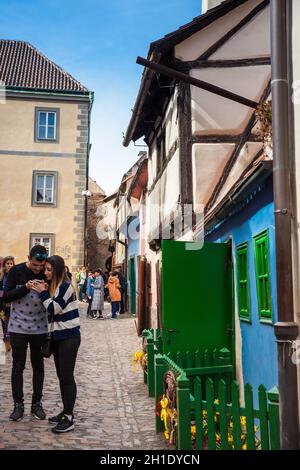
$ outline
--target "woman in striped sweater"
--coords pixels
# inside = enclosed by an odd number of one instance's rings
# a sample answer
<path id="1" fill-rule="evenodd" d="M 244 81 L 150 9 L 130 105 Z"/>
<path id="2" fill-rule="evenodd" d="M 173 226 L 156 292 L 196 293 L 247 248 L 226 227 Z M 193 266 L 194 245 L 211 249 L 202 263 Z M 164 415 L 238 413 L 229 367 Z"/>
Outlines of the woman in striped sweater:
<path id="1" fill-rule="evenodd" d="M 51 331 L 53 342 L 53 352 L 57 375 L 59 380 L 63 407 L 62 412 L 55 416 L 48 419 L 50 424 L 55 424 L 55 427 L 51 430 L 55 433 L 63 433 L 74 429 L 73 414 L 73 410 L 76 398 L 76 385 L 74 377 L 74 371 L 78 349 L 80 345 L 80 335 L 79 314 L 78 305 L 74 289 L 69 280 L 66 274 L 64 259 L 59 256 L 54 255 L 47 259 L 45 267 L 45 273 L 49 286 L 43 282 L 34 282 L 34 288 L 39 294 L 45 308 L 48 314 L 48 331 Z"/>

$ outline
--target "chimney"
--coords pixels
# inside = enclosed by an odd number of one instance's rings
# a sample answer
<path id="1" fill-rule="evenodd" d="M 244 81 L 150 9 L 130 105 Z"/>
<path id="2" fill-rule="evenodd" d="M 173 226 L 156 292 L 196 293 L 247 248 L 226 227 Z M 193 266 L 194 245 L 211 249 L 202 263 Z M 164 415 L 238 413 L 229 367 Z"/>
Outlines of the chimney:
<path id="1" fill-rule="evenodd" d="M 206 13 L 206 11 L 222 3 L 222 0 L 202 0 L 202 14 Z"/>

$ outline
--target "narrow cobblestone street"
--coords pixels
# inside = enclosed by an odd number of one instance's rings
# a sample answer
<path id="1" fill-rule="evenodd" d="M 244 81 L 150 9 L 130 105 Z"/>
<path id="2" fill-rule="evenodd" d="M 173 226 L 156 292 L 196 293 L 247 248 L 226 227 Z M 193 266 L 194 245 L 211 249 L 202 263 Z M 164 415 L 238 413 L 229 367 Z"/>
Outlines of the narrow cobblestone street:
<path id="1" fill-rule="evenodd" d="M 0 366 L 0 388 L 1 392 L 0 425 L 0 449 L 95 449 L 99 450 L 136 449 L 155 450 L 168 448 L 162 436 L 157 436 L 155 432 L 155 422 L 153 410 L 155 400 L 148 398 L 141 371 L 134 373 L 131 362 L 132 354 L 141 347 L 141 340 L 136 335 L 134 319 L 121 316 L 116 320 L 86 320 L 85 311 L 81 311 L 81 319 L 82 341 L 76 367 L 77 393 L 77 401 L 75 409 L 75 431 L 61 435 L 54 435 L 47 421 L 39 421 L 30 416 L 31 392 L 31 368 L 28 355 L 26 369 L 24 373 L 25 415 L 22 421 L 14 423 L 8 420 L 12 406 L 10 380 L 11 356 L 7 354 L 7 363 Z M 48 416 L 58 413 L 61 408 L 59 388 L 54 366 L 53 358 L 45 359 L 45 379 L 43 405 Z M 108 313 L 110 305 L 106 304 L 104 312 Z"/>

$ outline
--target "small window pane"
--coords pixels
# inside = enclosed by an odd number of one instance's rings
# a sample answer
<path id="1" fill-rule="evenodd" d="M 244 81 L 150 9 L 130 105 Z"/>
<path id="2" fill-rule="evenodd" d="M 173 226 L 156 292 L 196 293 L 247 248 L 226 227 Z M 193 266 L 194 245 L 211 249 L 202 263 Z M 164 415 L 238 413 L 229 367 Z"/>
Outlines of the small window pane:
<path id="1" fill-rule="evenodd" d="M 53 181 L 53 177 L 52 175 L 48 175 L 47 177 L 46 175 L 46 189 L 52 189 Z"/>
<path id="2" fill-rule="evenodd" d="M 50 139 L 54 139 L 55 137 L 55 128 L 51 126 L 49 126 L 48 129 L 48 133 L 47 138 Z"/>
<path id="3" fill-rule="evenodd" d="M 43 192 L 39 190 L 37 190 L 36 193 L 36 201 L 39 202 L 43 202 Z"/>
<path id="4" fill-rule="evenodd" d="M 39 189 L 43 189 L 44 185 L 44 176 L 40 175 L 37 175 L 37 188 Z"/>
<path id="5" fill-rule="evenodd" d="M 48 113 L 48 125 L 50 126 L 54 126 L 55 122 L 55 113 Z"/>
<path id="6" fill-rule="evenodd" d="M 46 112 L 39 112 L 39 123 L 40 127 L 41 125 L 46 126 Z"/>
<path id="7" fill-rule="evenodd" d="M 44 126 L 39 126 L 38 138 L 41 139 L 45 139 L 46 137 L 46 127 Z"/>
<path id="8" fill-rule="evenodd" d="M 52 190 L 46 190 L 45 197 L 45 202 L 49 203 L 54 201 L 53 200 Z"/>

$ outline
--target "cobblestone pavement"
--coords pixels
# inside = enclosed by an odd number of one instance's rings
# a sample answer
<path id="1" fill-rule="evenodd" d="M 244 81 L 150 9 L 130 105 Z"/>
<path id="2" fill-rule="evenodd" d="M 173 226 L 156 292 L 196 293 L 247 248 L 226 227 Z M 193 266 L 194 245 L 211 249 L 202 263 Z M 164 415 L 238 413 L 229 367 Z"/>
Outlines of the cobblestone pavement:
<path id="1" fill-rule="evenodd" d="M 132 354 L 141 347 L 141 339 L 137 337 L 133 318 L 122 315 L 116 320 L 86 320 L 85 311 L 81 311 L 81 319 L 82 341 L 76 366 L 77 398 L 75 409 L 75 430 L 62 435 L 56 435 L 51 432 L 51 426 L 45 421 L 39 421 L 30 416 L 31 392 L 31 368 L 28 356 L 26 369 L 24 373 L 25 417 L 19 422 L 9 422 L 8 417 L 12 408 L 10 380 L 11 360 L 10 353 L 6 354 L 7 360 L 6 365 L 0 365 L 0 449 L 91 449 L 96 450 L 124 449 L 131 450 L 136 449 L 153 450 L 170 448 L 164 440 L 163 435 L 157 436 L 155 432 L 154 400 L 148 397 L 146 387 L 143 382 L 142 372 L 134 373 L 131 362 Z M 61 410 L 60 394 L 54 366 L 53 358 L 45 359 L 45 378 L 43 404 L 47 415 L 53 415 Z M 109 303 L 104 309 L 109 312 Z"/>

